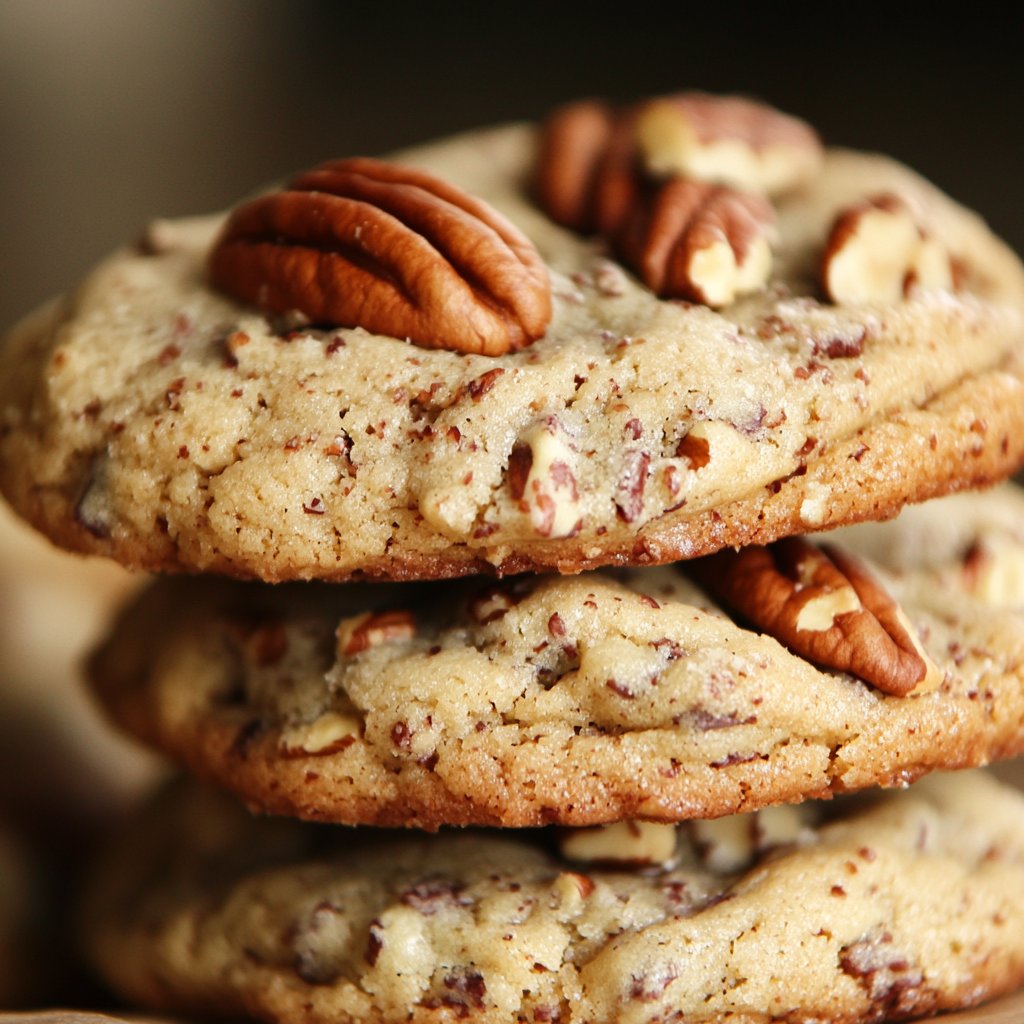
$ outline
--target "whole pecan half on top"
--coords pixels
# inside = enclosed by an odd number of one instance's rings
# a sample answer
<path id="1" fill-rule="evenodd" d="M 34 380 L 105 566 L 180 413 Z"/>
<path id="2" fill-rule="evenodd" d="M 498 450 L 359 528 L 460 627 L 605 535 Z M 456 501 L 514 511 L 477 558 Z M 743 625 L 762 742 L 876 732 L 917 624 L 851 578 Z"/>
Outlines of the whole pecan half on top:
<path id="1" fill-rule="evenodd" d="M 540 205 L 556 222 L 581 233 L 599 233 L 607 237 L 613 236 L 619 229 L 647 183 L 640 165 L 634 130 L 635 112 L 632 108 L 616 110 L 606 103 L 594 100 L 583 100 L 560 107 L 548 117 L 541 133 L 536 166 L 535 188 Z"/>
<path id="2" fill-rule="evenodd" d="M 525 347 L 544 334 L 551 315 L 550 285 L 545 265 L 529 239 L 489 205 L 420 170 L 363 157 L 329 162 L 294 178 L 286 189 L 262 196 L 240 206 L 231 215 L 210 254 L 209 273 L 214 286 L 273 313 L 301 312 L 312 323 L 354 327 L 413 341 L 421 346 L 494 356 Z"/>
<path id="3" fill-rule="evenodd" d="M 767 546 L 728 550 L 686 564 L 687 569 L 703 587 L 729 607 L 803 657 L 823 667 L 849 672 L 896 697 L 928 692 L 942 684 L 942 674 L 925 653 L 902 609 L 859 559 L 831 545 L 819 548 L 796 536 Z"/>
<path id="4" fill-rule="evenodd" d="M 648 287 L 660 296 L 687 299 L 718 308 L 764 286 L 772 266 L 771 242 L 774 234 L 775 214 L 771 204 L 760 195 L 677 177 L 668 181 L 632 207 L 616 241 L 618 249 Z"/>

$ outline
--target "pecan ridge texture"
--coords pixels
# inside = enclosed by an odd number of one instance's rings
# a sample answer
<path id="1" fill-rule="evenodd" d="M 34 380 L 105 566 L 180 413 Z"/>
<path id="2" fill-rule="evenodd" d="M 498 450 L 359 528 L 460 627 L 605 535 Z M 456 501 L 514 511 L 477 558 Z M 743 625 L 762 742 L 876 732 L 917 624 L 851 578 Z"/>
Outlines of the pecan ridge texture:
<path id="1" fill-rule="evenodd" d="M 231 295 L 275 314 L 299 313 L 314 324 L 353 327 L 412 341 L 422 346 L 494 356 L 522 348 L 543 335 L 552 312 L 547 270 L 532 243 L 513 225 L 485 203 L 420 170 L 363 157 L 327 162 L 294 178 L 286 189 L 261 196 L 238 207 L 230 216 L 210 255 L 209 272 L 212 284 Z"/>

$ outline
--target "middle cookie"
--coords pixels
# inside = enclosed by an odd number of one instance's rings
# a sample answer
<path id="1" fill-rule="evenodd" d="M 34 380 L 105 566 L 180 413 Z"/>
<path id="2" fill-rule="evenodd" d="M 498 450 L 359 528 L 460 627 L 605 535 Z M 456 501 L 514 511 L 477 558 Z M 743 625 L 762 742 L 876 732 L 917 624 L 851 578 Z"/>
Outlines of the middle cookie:
<path id="1" fill-rule="evenodd" d="M 391 586 L 263 585 L 181 579 L 161 580 L 126 615 L 91 665 L 94 684 L 110 713 L 125 727 L 265 811 L 317 820 L 436 828 L 443 824 L 594 824 L 628 817 L 664 820 L 715 816 L 870 786 L 901 784 L 933 769 L 975 765 L 1024 750 L 1024 604 L 1011 586 L 1024 560 L 1024 542 L 1012 532 L 1023 499 L 1009 488 L 951 510 L 949 499 L 915 511 L 909 520 L 843 535 L 828 556 L 799 539 L 670 568 L 513 579 L 497 585 L 465 582 Z M 884 554 L 886 534 L 899 537 L 899 568 L 860 577 L 849 557 L 859 548 Z M 935 531 L 953 518 L 962 526 L 940 552 Z M 682 570 L 700 577 L 731 609 L 728 613 Z"/>

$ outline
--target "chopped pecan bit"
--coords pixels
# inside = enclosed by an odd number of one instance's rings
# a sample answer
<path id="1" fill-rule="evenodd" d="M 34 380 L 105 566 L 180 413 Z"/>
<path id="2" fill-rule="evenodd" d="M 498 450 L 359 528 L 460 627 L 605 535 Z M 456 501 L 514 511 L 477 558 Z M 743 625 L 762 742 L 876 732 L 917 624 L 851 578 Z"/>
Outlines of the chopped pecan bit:
<path id="1" fill-rule="evenodd" d="M 893 937 L 887 931 L 880 934 L 877 931 L 843 948 L 839 955 L 840 968 L 847 975 L 857 980 L 873 1003 L 889 1010 L 899 1010 L 907 1003 L 906 1009 L 914 1009 L 913 992 L 921 986 L 923 979 L 921 971 L 911 966 L 907 958 L 892 948 Z"/>
<path id="2" fill-rule="evenodd" d="M 682 438 L 678 443 L 676 449 L 676 456 L 687 459 L 692 470 L 699 470 L 708 464 L 710 460 L 710 443 L 708 437 L 695 428 Z"/>
<path id="3" fill-rule="evenodd" d="M 654 1001 L 661 997 L 670 984 L 678 978 L 678 968 L 673 962 L 667 962 L 658 965 L 652 970 L 639 975 L 632 976 L 629 992 L 630 998 L 644 1002 Z"/>
<path id="4" fill-rule="evenodd" d="M 364 955 L 364 959 L 371 968 L 376 964 L 380 953 L 384 946 L 383 935 L 383 929 L 380 921 L 375 919 L 370 925 L 368 935 L 367 947 Z"/>
<path id="5" fill-rule="evenodd" d="M 617 516 L 626 522 L 633 522 L 642 515 L 644 504 L 644 492 L 649 472 L 650 456 L 646 451 L 626 452 L 622 471 L 617 487 L 615 501 Z"/>
<path id="6" fill-rule="evenodd" d="M 533 455 L 531 446 L 521 443 L 514 446 L 509 456 L 507 478 L 511 496 L 517 502 L 523 498 L 533 461 Z"/>
<path id="7" fill-rule="evenodd" d="M 550 285 L 544 263 L 528 238 L 491 207 L 425 172 L 380 161 L 359 158 L 328 162 L 293 179 L 288 188 L 247 202 L 234 211 L 210 254 L 210 278 L 219 289 L 272 313 L 299 311 L 313 323 L 355 327 L 412 341 L 424 347 L 493 355 L 523 348 L 544 334 L 551 315 Z"/>
<path id="8" fill-rule="evenodd" d="M 397 748 L 407 750 L 411 748 L 412 739 L 414 732 L 405 721 L 398 721 L 393 726 L 390 733 L 392 742 Z"/>
<path id="9" fill-rule="evenodd" d="M 624 224 L 617 245 L 627 263 L 633 267 L 645 284 L 660 296 L 692 300 L 716 308 L 729 304 L 738 296 L 760 289 L 767 282 L 772 263 L 770 243 L 774 232 L 774 210 L 762 196 L 690 180 L 676 179 L 664 183 L 648 201 L 635 204 Z"/>
<path id="10" fill-rule="evenodd" d="M 752 860 L 756 851 L 753 815 L 746 814 L 734 814 L 715 819 L 695 820 L 690 823 L 690 829 L 693 840 L 706 866 L 715 873 L 728 874 L 744 869 Z"/>
<path id="11" fill-rule="evenodd" d="M 309 755 L 321 756 L 342 750 L 354 743 L 361 733 L 362 725 L 357 715 L 327 711 L 311 722 L 292 725 L 282 730 L 279 742 L 279 747 L 284 755 L 290 757 L 299 757 Z"/>
<path id="12" fill-rule="evenodd" d="M 566 871 L 559 874 L 555 881 L 555 888 L 563 890 L 567 889 L 581 900 L 587 899 L 595 889 L 596 883 L 589 876 L 576 872 Z"/>
<path id="13" fill-rule="evenodd" d="M 111 536 L 112 522 L 112 513 L 106 491 L 103 469 L 99 462 L 94 462 L 87 484 L 75 507 L 75 521 L 97 539 L 106 539 Z"/>
<path id="14" fill-rule="evenodd" d="M 480 972 L 468 967 L 463 967 L 455 970 L 445 976 L 443 980 L 443 984 L 450 994 L 444 996 L 441 1000 L 441 1004 L 458 1008 L 465 1007 L 480 1009 L 484 1006 L 484 999 L 487 990 L 484 978 Z"/>
<path id="15" fill-rule="evenodd" d="M 278 664 L 287 652 L 289 643 L 287 631 L 283 621 L 270 621 L 257 626 L 248 637 L 248 646 L 256 665 L 260 667 L 269 667 Z"/>
<path id="16" fill-rule="evenodd" d="M 402 610 L 390 610 L 376 613 L 368 613 L 349 619 L 342 620 L 337 630 L 337 649 L 340 656 L 349 657 L 388 642 L 411 639 L 415 634 L 416 629 L 415 618 L 411 612 Z"/>
<path id="17" fill-rule="evenodd" d="M 639 113 L 635 132 L 646 169 L 658 177 L 681 176 L 707 182 L 722 183 L 769 194 L 785 192 L 810 180 L 819 170 L 824 156 L 818 135 L 806 123 L 760 102 L 736 96 L 713 96 L 693 91 L 650 101 Z"/>
<path id="18" fill-rule="evenodd" d="M 867 335 L 866 329 L 862 328 L 849 335 L 813 340 L 812 355 L 836 359 L 854 358 L 861 355 Z"/>
<path id="19" fill-rule="evenodd" d="M 565 537 L 574 535 L 580 528 L 579 506 L 580 502 L 576 476 L 577 453 L 571 440 L 555 417 L 549 417 L 528 430 L 510 452 L 507 478 L 511 495 L 521 511 L 529 515 L 533 528 L 539 535 L 547 537 Z"/>
<path id="20" fill-rule="evenodd" d="M 831 229 L 823 256 L 821 273 L 823 287 L 830 300 L 841 304 L 879 301 L 898 302 L 915 286 L 930 289 L 953 290 L 954 278 L 950 254 L 940 243 L 921 228 L 910 206 L 900 196 L 883 194 L 863 200 L 840 212 Z"/>
<path id="21" fill-rule="evenodd" d="M 810 830 L 810 820 L 808 812 L 802 807 L 783 804 L 760 809 L 756 812 L 754 832 L 756 846 L 759 853 L 797 843 L 804 839 L 809 839 L 814 835 Z"/>
<path id="22" fill-rule="evenodd" d="M 943 674 L 928 658 L 901 608 L 858 559 L 832 546 L 819 549 L 800 538 L 789 538 L 765 547 L 750 547 L 737 551 L 726 550 L 687 564 L 687 568 L 710 593 L 801 656 L 827 668 L 850 672 L 888 694 L 903 696 L 928 692 L 940 686 Z"/>
<path id="23" fill-rule="evenodd" d="M 433 916 L 442 909 L 471 906 L 474 901 L 464 893 L 462 886 L 440 876 L 430 876 L 403 891 L 399 896 L 400 902 L 411 907 L 426 916 Z"/>
<path id="24" fill-rule="evenodd" d="M 697 730 L 704 732 L 732 728 L 743 725 L 756 724 L 758 718 L 752 714 L 741 718 L 737 712 L 733 711 L 721 713 L 714 712 L 698 707 L 687 713 L 687 718 Z"/>
<path id="25" fill-rule="evenodd" d="M 1024 543 L 1012 537 L 991 536 L 983 542 L 975 541 L 963 555 L 961 575 L 966 589 L 984 604 L 994 608 L 1024 608 Z"/>
<path id="26" fill-rule="evenodd" d="M 342 913 L 342 909 L 325 900 L 315 906 L 305 921 L 297 925 L 294 938 L 295 952 L 295 971 L 302 980 L 312 985 L 328 985 L 336 981 L 341 972 L 341 966 L 334 957 L 330 955 L 324 947 L 323 937 L 330 934 L 336 926 L 334 922 Z"/>
<path id="27" fill-rule="evenodd" d="M 597 863 L 643 865 L 668 865 L 675 859 L 677 836 L 675 825 L 636 821 L 626 821 L 592 828 L 566 830 L 558 837 L 561 854 L 569 860 Z"/>
<path id="28" fill-rule="evenodd" d="M 468 382 L 467 389 L 473 402 L 477 402 L 492 389 L 497 381 L 506 371 L 502 368 L 498 367 L 487 371 L 479 377 Z"/>
<path id="29" fill-rule="evenodd" d="M 489 590 L 475 598 L 470 604 L 470 614 L 478 624 L 484 625 L 502 618 L 516 602 L 511 596 L 501 589 L 495 588 Z"/>

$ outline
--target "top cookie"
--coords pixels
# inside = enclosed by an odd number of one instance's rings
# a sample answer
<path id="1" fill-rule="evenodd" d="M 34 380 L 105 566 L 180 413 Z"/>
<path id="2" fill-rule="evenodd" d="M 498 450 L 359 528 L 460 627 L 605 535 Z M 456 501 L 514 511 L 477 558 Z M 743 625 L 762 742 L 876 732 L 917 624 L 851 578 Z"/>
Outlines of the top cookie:
<path id="1" fill-rule="evenodd" d="M 291 192 L 241 211 L 210 262 L 222 216 L 153 224 L 143 244 L 114 254 L 70 299 L 40 312 L 14 330 L 0 362 L 0 487 L 19 511 L 60 544 L 147 569 L 204 571 L 271 580 L 378 576 L 398 579 L 660 562 L 892 514 L 905 502 L 1002 478 L 1024 460 L 1024 270 L 980 222 L 907 170 L 881 157 L 829 151 L 782 184 L 773 167 L 787 156 L 726 125 L 724 141 L 767 177 L 712 186 L 691 180 L 706 169 L 672 165 L 672 108 L 662 103 L 653 119 L 600 112 L 613 137 L 587 135 L 607 165 L 626 137 L 628 159 L 608 181 L 632 189 L 615 217 L 598 204 L 569 214 L 557 202 L 580 195 L 563 153 L 582 151 L 556 118 L 543 138 L 538 191 L 538 130 L 524 125 L 477 132 L 400 154 L 401 169 L 371 161 L 345 162 L 299 178 Z M 344 195 L 329 238 L 316 236 L 322 188 Z M 871 253 L 906 257 L 880 286 Z M 339 297 L 357 306 L 357 326 L 322 326 L 352 313 Z M 707 98 L 692 120 L 708 132 Z M 310 310 L 306 317 L 280 313 L 297 302 Z"/>

